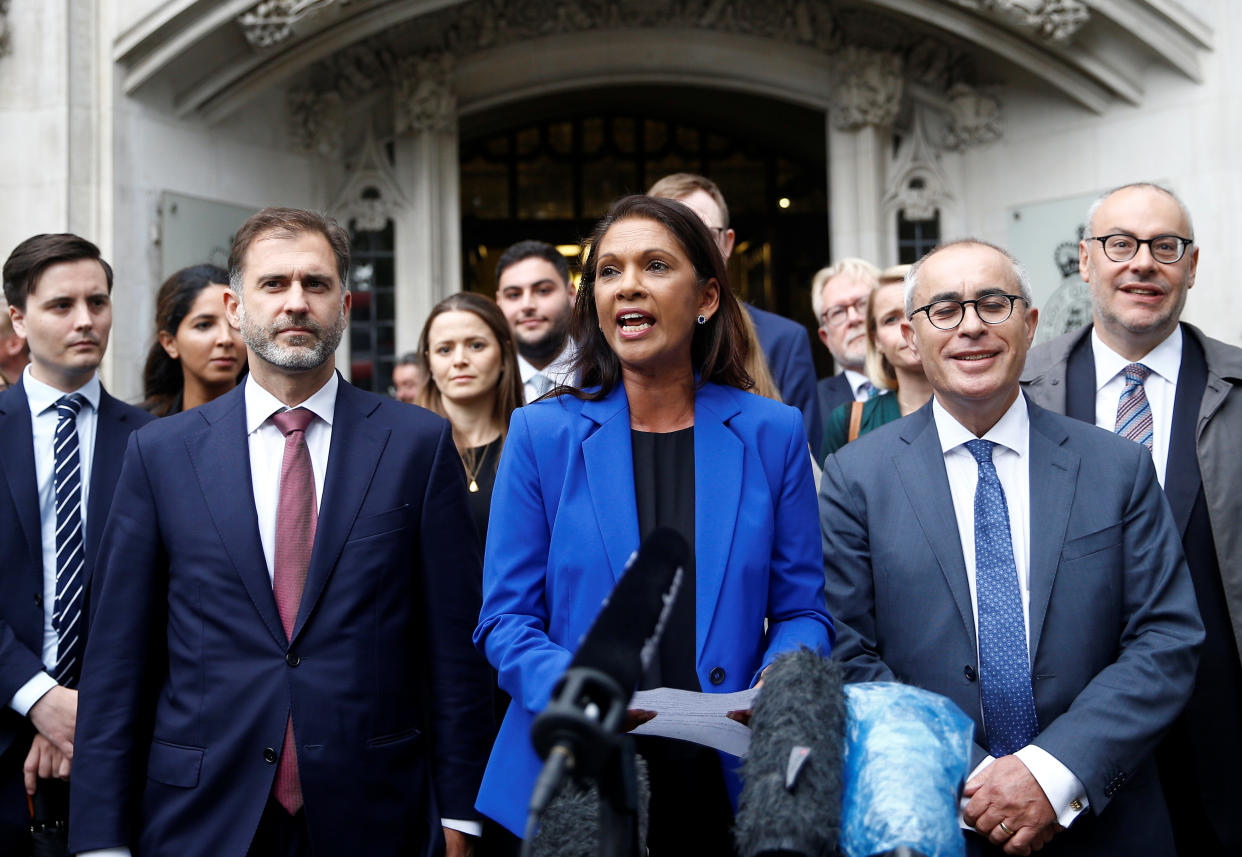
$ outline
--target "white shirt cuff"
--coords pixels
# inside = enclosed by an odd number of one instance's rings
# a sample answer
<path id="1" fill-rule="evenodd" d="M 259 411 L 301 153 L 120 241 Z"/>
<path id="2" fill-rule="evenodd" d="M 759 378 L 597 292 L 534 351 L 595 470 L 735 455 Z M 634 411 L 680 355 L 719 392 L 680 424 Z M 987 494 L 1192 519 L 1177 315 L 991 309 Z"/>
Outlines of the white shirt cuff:
<path id="1" fill-rule="evenodd" d="M 132 857 L 129 848 L 118 847 L 81 852 L 76 857 Z"/>
<path id="2" fill-rule="evenodd" d="M 9 704 L 11 708 L 24 717 L 28 715 L 29 710 L 50 690 L 57 686 L 57 682 L 46 672 L 39 672 L 22 686 L 14 695 Z"/>
<path id="3" fill-rule="evenodd" d="M 482 826 L 481 822 L 469 820 L 447 819 L 441 818 L 442 827 L 452 829 L 473 837 L 480 837 L 482 833 Z"/>
<path id="4" fill-rule="evenodd" d="M 1014 755 L 1026 766 L 1044 792 L 1056 814 L 1058 823 L 1067 829 L 1088 806 L 1088 800 L 1082 783 L 1065 765 L 1041 747 L 1031 744 L 1016 751 Z"/>

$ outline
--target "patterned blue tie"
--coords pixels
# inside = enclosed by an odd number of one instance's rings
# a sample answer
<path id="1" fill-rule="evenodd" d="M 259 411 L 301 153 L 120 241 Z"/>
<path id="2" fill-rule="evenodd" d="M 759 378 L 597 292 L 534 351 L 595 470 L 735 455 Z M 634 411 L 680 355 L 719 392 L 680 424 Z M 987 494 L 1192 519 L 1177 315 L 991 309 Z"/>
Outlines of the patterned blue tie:
<path id="1" fill-rule="evenodd" d="M 84 542 L 81 509 L 81 465 L 77 424 L 77 417 L 86 400 L 77 393 L 61 397 L 56 403 L 59 418 L 54 435 L 54 485 L 56 509 L 56 595 L 53 616 L 53 626 L 58 636 L 57 662 L 52 677 L 62 686 L 75 687 L 80 673 L 84 640 L 80 632 L 83 595 Z"/>
<path id="2" fill-rule="evenodd" d="M 990 752 L 995 758 L 1008 755 L 1027 745 L 1038 731 L 1028 656 L 1024 616 L 1012 546 L 1010 526 L 1005 496 L 993 463 L 994 442 L 975 438 L 965 444 L 978 463 L 978 478 L 974 502 L 976 597 L 978 613 L 981 692 L 983 715 Z"/>
<path id="3" fill-rule="evenodd" d="M 1124 369 L 1125 387 L 1119 399 L 1115 428 L 1116 433 L 1142 444 L 1151 452 L 1153 443 L 1153 419 L 1149 402 L 1146 396 L 1144 382 L 1152 371 L 1142 363 L 1130 363 Z"/>

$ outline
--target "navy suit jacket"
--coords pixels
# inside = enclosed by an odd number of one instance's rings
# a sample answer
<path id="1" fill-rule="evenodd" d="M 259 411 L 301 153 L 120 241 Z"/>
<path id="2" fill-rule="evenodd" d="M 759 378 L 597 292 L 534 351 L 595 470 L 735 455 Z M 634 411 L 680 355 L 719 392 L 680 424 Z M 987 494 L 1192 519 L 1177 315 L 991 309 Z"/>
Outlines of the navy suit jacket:
<path id="1" fill-rule="evenodd" d="M 801 413 L 807 439 L 818 461 L 823 428 L 821 415 L 816 403 L 816 378 L 808 332 L 803 326 L 782 316 L 744 304 L 753 322 L 772 377 L 781 393 L 782 401 L 799 409 Z"/>
<path id="2" fill-rule="evenodd" d="M 598 402 L 563 395 L 515 411 L 494 488 L 485 564 L 485 600 L 475 640 L 498 670 L 500 687 L 513 697 L 497 740 L 478 801 L 478 809 L 521 835 L 532 785 L 541 766 L 528 738 L 534 715 L 546 706 L 554 686 L 640 542 L 628 401 L 622 384 Z M 696 391 L 694 424 L 696 601 L 696 673 L 705 692 L 729 692 L 750 687 L 773 657 L 802 645 L 828 653 L 833 629 L 824 607 L 815 520 L 814 488 L 801 419 L 794 409 L 750 393 L 708 383 Z"/>
<path id="3" fill-rule="evenodd" d="M 854 395 L 847 377 L 843 372 L 821 379 L 817 383 L 817 398 L 822 427 L 826 428 L 829 424 L 830 416 L 834 410 L 842 404 L 854 401 Z M 821 447 L 818 460 L 822 460 L 825 456 Z M 823 440 L 822 435 L 815 446 L 820 447 Z"/>
<path id="4" fill-rule="evenodd" d="M 0 395 L 0 613 L 0 753 L 6 750 L 21 734 L 27 745 L 33 733 L 28 721 L 6 706 L 15 692 L 45 668 L 42 657 L 44 620 L 42 536 L 30 412 L 24 385 L 21 381 Z M 85 591 L 89 602 L 96 555 L 117 480 L 127 439 L 131 432 L 154 418 L 102 391 L 97 416 L 85 528 Z"/>
<path id="5" fill-rule="evenodd" d="M 342 381 L 337 396 L 328 464 L 310 566 L 291 642 L 281 626 L 260 539 L 251 482 L 243 387 L 199 408 L 160 421 L 132 437 L 100 552 L 99 591 L 81 692 L 71 798 L 71 852 L 128 844 L 144 857 L 243 857 L 272 788 L 288 717 L 292 713 L 309 836 L 318 854 L 414 854 L 442 841 L 437 817 L 470 818 L 491 728 L 489 675 L 469 639 L 480 605 L 481 551 L 467 502 L 464 477 L 447 421 L 418 408 L 366 393 Z"/>
<path id="6" fill-rule="evenodd" d="M 1177 532 L 1147 450 L 1131 441 L 1030 404 L 1030 573 L 1029 632 L 1034 694 L 1040 730 L 1034 742 L 1068 767 L 1084 785 L 1091 808 L 1040 853 L 1096 855 L 1172 854 L 1171 832 L 1150 752 L 1184 705 L 1192 687 L 1203 630 Z M 975 765 L 986 755 L 972 601 L 944 463 L 930 403 L 914 414 L 876 430 L 841 449 L 826 461 L 820 496 L 828 602 L 838 622 L 837 655 L 851 681 L 898 680 L 949 696 L 976 723 Z"/>

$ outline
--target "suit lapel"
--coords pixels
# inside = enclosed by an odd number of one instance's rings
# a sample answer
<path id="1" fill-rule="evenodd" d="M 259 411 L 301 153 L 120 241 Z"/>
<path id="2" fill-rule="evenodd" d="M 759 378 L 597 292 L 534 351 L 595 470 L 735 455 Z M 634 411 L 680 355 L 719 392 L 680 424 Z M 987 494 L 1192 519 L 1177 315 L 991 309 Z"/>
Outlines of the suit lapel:
<path id="1" fill-rule="evenodd" d="M 356 519 L 390 435 L 390 431 L 370 424 L 366 419 L 379 405 L 379 401 L 361 395 L 357 389 L 341 379 L 338 384 L 329 455 L 311 560 L 291 641 L 296 640 L 323 591 L 340 557 L 346 538 Z"/>
<path id="2" fill-rule="evenodd" d="M 194 410 L 208 423 L 201 432 L 186 436 L 186 447 L 196 478 L 223 547 L 270 633 L 283 649 L 288 643 L 276 608 L 271 579 L 266 563 L 255 510 L 247 434 L 244 384 L 239 384 L 232 392 Z"/>
<path id="3" fill-rule="evenodd" d="M 1194 336 L 1183 328 L 1183 346 L 1174 403 L 1165 473 L 1164 490 L 1173 513 L 1179 535 L 1185 535 L 1190 516 L 1201 487 L 1201 476 L 1197 455 L 1196 424 L 1207 381 L 1207 366 L 1202 348 Z"/>
<path id="4" fill-rule="evenodd" d="M 129 425 L 128 414 L 107 391 L 102 391 L 96 423 L 90 480 L 90 487 L 85 532 L 85 584 L 89 585 L 97 555 L 100 538 L 110 510 L 114 491 L 120 472 L 129 435 L 134 427 Z"/>
<path id="5" fill-rule="evenodd" d="M 1029 505 L 1030 509 L 1029 538 L 1030 561 L 1029 570 L 1029 626 L 1031 662 L 1037 652 L 1044 621 L 1058 566 L 1076 486 L 1080 462 L 1079 456 L 1063 445 L 1069 436 L 1047 412 L 1028 401 L 1030 422 L 1029 443 Z"/>
<path id="6" fill-rule="evenodd" d="M 1095 406 L 1097 383 L 1090 332 L 1092 328 L 1088 327 L 1085 333 L 1072 348 L 1066 361 L 1066 400 L 1064 413 L 1068 416 L 1092 424 L 1096 423 L 1096 410 Z"/>
<path id="7" fill-rule="evenodd" d="M 30 411 L 23 384 L 20 380 L 2 399 L 0 415 L 0 459 L 8 491 L 12 499 L 27 546 L 27 566 L 37 571 L 40 582 L 42 578 L 42 535 Z"/>
<path id="8" fill-rule="evenodd" d="M 639 537 L 628 404 L 623 386 L 619 384 L 603 400 L 583 402 L 581 414 L 597 424 L 598 428 L 583 441 L 582 446 L 588 485 L 599 528 L 614 579 L 619 579 L 630 556 L 638 547 Z"/>
<path id="9" fill-rule="evenodd" d="M 742 487 L 744 446 L 727 423 L 740 410 L 728 389 L 707 383 L 697 392 L 695 406 L 694 450 L 695 464 L 695 538 L 696 652 L 702 652 L 720 594 L 731 553 Z"/>
<path id="10" fill-rule="evenodd" d="M 975 638 L 975 624 L 968 579 L 942 450 L 929 403 L 902 422 L 901 439 L 908 445 L 894 456 L 893 462 L 922 531 L 936 558 L 973 646 Z"/>

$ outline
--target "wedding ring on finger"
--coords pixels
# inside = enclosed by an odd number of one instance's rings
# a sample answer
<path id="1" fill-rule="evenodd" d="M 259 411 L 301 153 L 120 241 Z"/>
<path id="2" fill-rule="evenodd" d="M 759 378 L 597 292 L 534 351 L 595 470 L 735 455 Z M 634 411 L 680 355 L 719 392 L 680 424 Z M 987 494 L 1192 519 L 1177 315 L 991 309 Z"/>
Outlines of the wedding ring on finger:
<path id="1" fill-rule="evenodd" d="M 1012 837 L 1016 831 L 1012 829 L 1002 820 L 998 825 L 1003 832 L 1009 837 Z"/>

